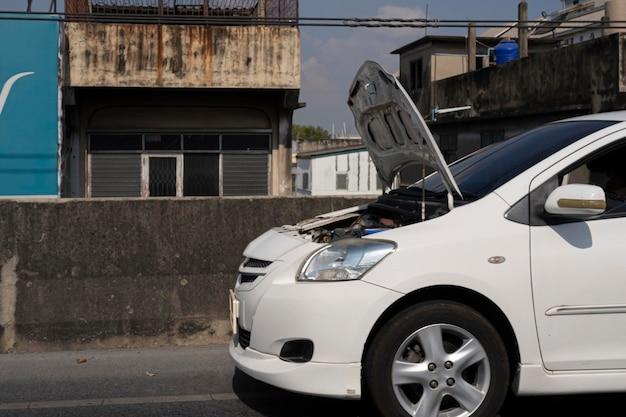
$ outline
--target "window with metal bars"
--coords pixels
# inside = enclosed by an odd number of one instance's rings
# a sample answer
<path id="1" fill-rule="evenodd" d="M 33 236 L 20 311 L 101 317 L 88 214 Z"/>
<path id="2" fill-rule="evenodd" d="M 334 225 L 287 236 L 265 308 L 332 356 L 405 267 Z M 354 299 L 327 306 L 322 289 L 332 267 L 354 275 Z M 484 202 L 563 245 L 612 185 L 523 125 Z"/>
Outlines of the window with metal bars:
<path id="1" fill-rule="evenodd" d="M 237 196 L 269 194 L 269 154 L 271 150 L 271 135 L 267 133 L 250 132 L 232 133 L 159 133 L 139 134 L 123 133 L 94 133 L 89 136 L 90 172 L 89 187 L 91 197 L 158 196 Z M 141 155 L 149 161 L 142 168 Z"/>

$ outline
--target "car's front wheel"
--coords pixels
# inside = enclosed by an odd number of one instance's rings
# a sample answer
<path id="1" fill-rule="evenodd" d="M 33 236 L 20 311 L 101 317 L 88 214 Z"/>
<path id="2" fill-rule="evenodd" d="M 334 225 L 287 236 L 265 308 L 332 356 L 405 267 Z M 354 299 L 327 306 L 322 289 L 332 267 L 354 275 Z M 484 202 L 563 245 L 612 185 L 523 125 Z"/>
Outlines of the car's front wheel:
<path id="1" fill-rule="evenodd" d="M 365 357 L 364 369 L 365 387 L 372 401 L 380 413 L 386 417 L 404 417 L 408 416 L 427 417 L 494 417 L 504 401 L 508 390 L 510 373 L 507 353 L 501 338 L 491 323 L 475 310 L 458 303 L 440 301 L 423 303 L 400 312 L 383 326 L 372 342 Z"/>

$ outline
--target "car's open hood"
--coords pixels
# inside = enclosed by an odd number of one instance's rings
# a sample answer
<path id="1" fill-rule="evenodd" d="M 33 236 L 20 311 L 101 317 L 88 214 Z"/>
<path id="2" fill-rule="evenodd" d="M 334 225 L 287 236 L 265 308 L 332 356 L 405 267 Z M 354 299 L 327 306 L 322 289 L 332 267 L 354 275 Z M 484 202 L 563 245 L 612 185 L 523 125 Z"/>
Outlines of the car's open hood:
<path id="1" fill-rule="evenodd" d="M 448 191 L 462 197 L 461 193 L 428 127 L 411 99 L 395 76 L 386 72 L 379 64 L 368 60 L 362 65 L 351 86 L 348 104 L 354 115 L 356 126 L 365 144 L 382 180 L 387 187 L 391 188 L 394 179 L 400 170 L 411 164 L 424 164 L 438 171 L 441 175 Z"/>

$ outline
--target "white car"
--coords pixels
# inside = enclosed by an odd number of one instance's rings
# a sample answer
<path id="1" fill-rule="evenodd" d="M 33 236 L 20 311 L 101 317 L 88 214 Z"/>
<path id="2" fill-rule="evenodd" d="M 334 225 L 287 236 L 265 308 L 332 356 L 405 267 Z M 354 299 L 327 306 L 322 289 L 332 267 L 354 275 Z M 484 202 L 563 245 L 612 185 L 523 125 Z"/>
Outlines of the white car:
<path id="1" fill-rule="evenodd" d="M 272 229 L 248 245 L 231 302 L 235 336 L 229 350 L 238 368 L 257 379 L 291 391 L 322 396 L 357 399 L 366 394 L 383 416 L 495 416 L 510 388 L 517 395 L 560 394 L 626 391 L 626 112 L 598 114 L 551 123 L 468 156 L 448 167 L 422 118 L 398 81 L 372 61 L 362 66 L 351 89 L 349 102 L 359 129 L 382 178 L 388 186 L 401 168 L 416 161 L 436 171 L 409 188 L 390 191 L 371 204 L 324 215 L 295 225 Z"/>

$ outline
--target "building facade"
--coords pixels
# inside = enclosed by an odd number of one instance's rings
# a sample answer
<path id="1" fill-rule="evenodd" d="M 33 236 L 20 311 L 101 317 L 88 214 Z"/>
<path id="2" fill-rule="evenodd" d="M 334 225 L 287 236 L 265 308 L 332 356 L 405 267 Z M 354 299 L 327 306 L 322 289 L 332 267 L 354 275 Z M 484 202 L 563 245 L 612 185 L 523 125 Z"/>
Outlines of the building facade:
<path id="1" fill-rule="evenodd" d="M 449 163 L 483 147 L 499 142 L 548 122 L 586 114 L 626 109 L 626 74 L 623 63 L 626 47 L 626 34 L 614 34 L 578 44 L 537 54 L 505 64 L 459 75 L 434 82 L 432 99 L 435 106 L 442 108 L 469 106 L 471 110 L 441 115 L 428 123 Z M 417 178 L 413 172 L 412 177 L 402 180 L 408 182 Z M 421 112 L 428 110 L 422 106 Z"/>
<path id="2" fill-rule="evenodd" d="M 295 191 L 296 195 L 303 196 L 367 195 L 380 195 L 383 191 L 383 186 L 378 176 L 377 171 L 364 145 L 357 145 L 340 148 L 332 148 L 298 153 L 296 166 L 294 171 Z"/>
<path id="3" fill-rule="evenodd" d="M 475 47 L 477 60 L 475 71 L 468 71 L 468 37 L 426 37 L 394 51 L 400 58 L 400 79 L 421 112 L 428 120 L 429 125 L 447 161 L 451 162 L 479 149 L 504 140 L 545 123 L 569 117 L 590 113 L 624 109 L 624 82 L 623 65 L 619 63 L 623 58 L 623 28 L 619 22 L 626 20 L 626 0 L 563 0 L 561 9 L 552 13 L 544 13 L 541 21 L 529 27 L 528 57 L 498 66 L 484 64 L 484 56 L 504 38 L 518 38 L 518 23 L 511 23 L 510 27 L 489 29 L 477 38 Z M 420 177 L 419 167 L 405 169 L 401 174 L 402 184 L 411 184 Z M 436 116 L 437 109 L 468 108 L 470 109 Z"/>
<path id="4" fill-rule="evenodd" d="M 529 35 L 536 39 L 553 39 L 561 46 L 569 46 L 612 34 L 624 32 L 623 25 L 618 23 L 612 24 L 611 21 L 618 22 L 626 20 L 626 1 L 622 0 L 561 0 L 561 8 L 552 12 L 543 12 L 539 22 L 532 24 L 529 28 Z M 501 38 L 511 37 L 518 38 L 518 23 L 512 23 L 509 28 L 493 28 L 484 32 L 482 36 L 491 36 Z"/>
<path id="5" fill-rule="evenodd" d="M 446 161 L 452 162 L 484 146 L 502 140 L 507 136 L 524 130 L 535 124 L 521 125 L 507 132 L 503 130 L 501 125 L 508 123 L 503 120 L 493 120 L 478 129 L 478 132 L 468 131 L 466 126 L 461 123 L 451 124 L 441 123 L 435 113 L 439 109 L 465 106 L 471 103 L 463 101 L 453 101 L 458 104 L 452 105 L 451 101 L 439 100 L 442 94 L 441 89 L 446 80 L 468 73 L 469 69 L 467 38 L 462 36 L 426 36 L 391 52 L 398 55 L 400 70 L 399 79 L 429 125 Z M 494 37 L 478 37 L 476 47 L 476 69 L 472 74 L 486 74 L 493 69 L 489 57 L 491 51 L 502 39 Z M 547 39 L 530 39 L 529 50 L 531 57 L 554 50 L 557 42 Z M 400 174 L 399 183 L 403 185 L 410 185 L 421 179 L 423 174 L 421 166 L 407 166 Z M 460 96 L 465 90 L 457 92 Z M 460 112 L 462 116 L 468 112 Z"/>
<path id="6" fill-rule="evenodd" d="M 300 33 L 296 26 L 265 24 L 265 17 L 294 18 L 298 14 L 297 0 L 200 1 L 196 0 L 65 0 L 65 18 L 55 18 L 59 28 L 51 53 L 58 57 L 59 71 L 50 71 L 58 81 L 59 133 L 54 143 L 58 148 L 57 189 L 54 194 L 61 197 L 176 197 L 266 195 L 286 195 L 291 193 L 291 131 L 293 111 L 299 108 L 300 71 Z M 37 46 L 30 53 L 40 53 Z"/>
<path id="7" fill-rule="evenodd" d="M 57 197 L 59 193 L 59 144 L 62 140 L 60 123 L 62 112 L 60 104 L 61 90 L 59 79 L 60 67 L 58 53 L 58 45 L 60 33 L 60 25 L 57 19 L 41 16 L 25 20 L 26 15 L 0 13 L 0 51 L 4 52 L 0 61 L 0 198 L 13 197 Z"/>
<path id="8" fill-rule="evenodd" d="M 467 48 L 467 38 L 462 36 L 425 36 L 391 52 L 399 56 L 399 65 L 400 69 L 399 80 L 416 103 L 423 116 L 428 117 L 439 104 L 433 100 L 437 93 L 437 81 L 469 72 Z M 476 68 L 479 70 L 490 67 L 489 53 L 502 39 L 494 37 L 478 37 L 476 48 Z M 551 40 L 540 40 L 532 39 L 529 46 L 531 54 L 549 51 L 555 48 L 556 43 Z"/>

